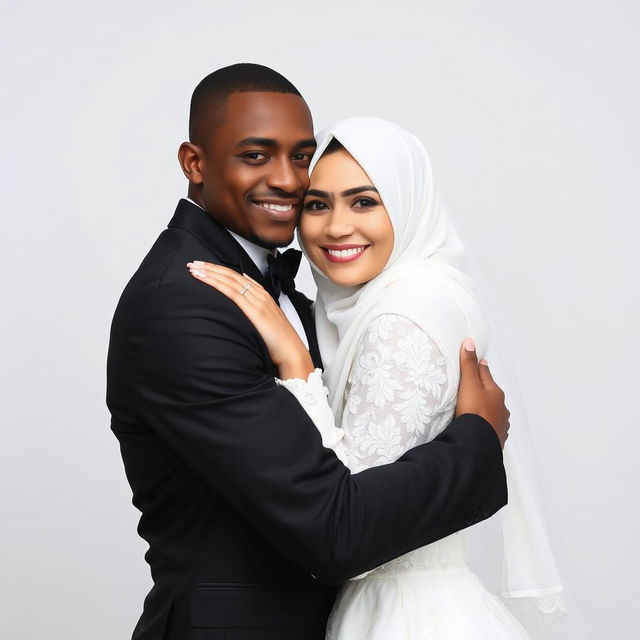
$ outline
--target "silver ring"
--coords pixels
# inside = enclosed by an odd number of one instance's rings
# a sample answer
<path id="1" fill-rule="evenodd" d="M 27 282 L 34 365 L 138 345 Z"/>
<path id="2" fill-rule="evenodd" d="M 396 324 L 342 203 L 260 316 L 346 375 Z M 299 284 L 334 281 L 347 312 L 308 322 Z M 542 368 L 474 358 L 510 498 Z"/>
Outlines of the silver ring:
<path id="1" fill-rule="evenodd" d="M 246 283 L 244 287 L 240 292 L 240 295 L 244 295 L 251 285 L 248 283 Z"/>

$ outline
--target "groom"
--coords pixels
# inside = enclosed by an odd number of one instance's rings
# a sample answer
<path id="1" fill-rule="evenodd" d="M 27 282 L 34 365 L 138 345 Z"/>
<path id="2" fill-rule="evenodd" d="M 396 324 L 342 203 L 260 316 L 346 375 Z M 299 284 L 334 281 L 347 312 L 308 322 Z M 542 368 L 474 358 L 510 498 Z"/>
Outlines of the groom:
<path id="1" fill-rule="evenodd" d="M 142 513 L 138 530 L 150 547 L 146 555 L 154 582 L 133 635 L 134 640 L 322 640 L 338 583 L 492 515 L 507 502 L 501 450 L 509 427 L 504 397 L 472 350 L 462 350 L 462 378 L 455 421 L 432 442 L 408 451 L 398 462 L 351 475 L 330 449 L 323 448 L 318 430 L 292 395 L 273 381 L 277 373 L 263 341 L 241 311 L 224 296 L 192 277 L 185 264 L 195 259 L 227 265 L 256 279 L 269 289 L 308 345 L 316 366 L 322 366 L 308 299 L 290 287 L 292 266 L 271 250 L 290 244 L 308 182 L 307 167 L 315 146 L 310 110 L 294 86 L 279 74 L 261 65 L 239 64 L 210 73 L 195 89 L 191 105 L 188 142 L 181 144 L 178 158 L 189 181 L 188 198 L 180 201 L 174 215 L 123 292 L 113 320 L 109 352 L 107 400 L 136 506 Z"/>

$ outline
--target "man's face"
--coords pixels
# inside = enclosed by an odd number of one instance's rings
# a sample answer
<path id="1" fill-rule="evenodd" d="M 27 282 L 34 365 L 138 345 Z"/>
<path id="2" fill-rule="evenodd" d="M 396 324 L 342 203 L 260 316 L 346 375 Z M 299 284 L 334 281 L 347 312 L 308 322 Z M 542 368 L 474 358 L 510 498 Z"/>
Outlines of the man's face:
<path id="1" fill-rule="evenodd" d="M 286 246 L 292 241 L 309 181 L 308 168 L 315 146 L 311 114 L 303 98 L 293 94 L 269 92 L 243 92 L 233 94 L 229 97 L 223 122 L 213 129 L 202 145 L 201 168 L 202 181 L 200 192 L 202 203 L 211 216 L 228 229 L 257 244 L 268 247 Z"/>

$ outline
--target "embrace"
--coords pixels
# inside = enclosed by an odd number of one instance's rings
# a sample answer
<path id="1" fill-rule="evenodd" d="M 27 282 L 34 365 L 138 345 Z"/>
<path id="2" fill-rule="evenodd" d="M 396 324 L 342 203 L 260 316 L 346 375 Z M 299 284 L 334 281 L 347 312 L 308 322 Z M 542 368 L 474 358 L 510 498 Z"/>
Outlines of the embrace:
<path id="1" fill-rule="evenodd" d="M 507 441 L 510 419 L 504 394 L 491 377 L 488 323 L 469 274 L 462 269 L 463 246 L 440 200 L 423 143 L 393 123 L 374 117 L 343 119 L 315 137 L 310 110 L 296 88 L 279 73 L 257 64 L 238 64 L 213 72 L 192 93 L 188 141 L 179 146 L 179 162 L 189 182 L 188 193 L 122 293 L 113 321 L 109 351 L 107 401 L 136 507 L 142 512 L 138 532 L 150 544 L 146 556 L 154 582 L 133 635 L 134 640 L 446 640 L 524 640 L 537 636 L 526 615 L 563 610 L 562 591 L 527 471 L 518 452 L 516 421 Z M 467 563 L 467 536 L 499 511 L 503 527 L 491 542 L 501 549 L 503 580 L 495 595 Z M 277 251 L 290 244 L 296 232 L 318 287 L 315 304 L 295 289 L 294 278 L 302 255 L 297 250 Z"/>

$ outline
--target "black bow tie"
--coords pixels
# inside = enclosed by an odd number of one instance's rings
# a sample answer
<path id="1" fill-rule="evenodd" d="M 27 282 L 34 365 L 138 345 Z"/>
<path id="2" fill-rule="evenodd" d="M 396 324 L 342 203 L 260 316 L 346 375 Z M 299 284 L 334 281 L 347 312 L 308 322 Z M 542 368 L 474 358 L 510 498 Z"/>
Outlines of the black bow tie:
<path id="1" fill-rule="evenodd" d="M 266 277 L 271 286 L 272 292 L 276 301 L 278 300 L 281 292 L 287 295 L 294 291 L 295 287 L 294 279 L 300 264 L 302 252 L 294 249 L 289 249 L 283 253 L 277 253 L 275 257 L 271 254 L 267 255 L 268 267 Z"/>

